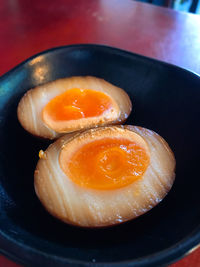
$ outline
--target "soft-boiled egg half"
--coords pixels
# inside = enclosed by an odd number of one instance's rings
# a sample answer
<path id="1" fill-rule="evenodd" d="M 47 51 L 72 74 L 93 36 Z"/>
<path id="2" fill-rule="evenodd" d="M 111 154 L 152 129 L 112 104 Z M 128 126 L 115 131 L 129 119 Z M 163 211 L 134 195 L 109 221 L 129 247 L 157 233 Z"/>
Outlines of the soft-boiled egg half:
<path id="1" fill-rule="evenodd" d="M 104 80 L 96 77 L 87 76 L 85 77 L 75 77 L 65 78 L 53 81 L 37 87 L 28 91 L 22 98 L 19 103 L 17 111 L 19 121 L 24 128 L 26 130 L 32 134 L 44 138 L 53 139 L 67 133 L 100 126 L 123 123 L 127 118 L 131 112 L 132 106 L 130 99 L 126 92 L 120 88 L 115 86 Z"/>
<path id="2" fill-rule="evenodd" d="M 48 212 L 64 222 L 74 225 L 84 227 L 101 227 L 115 225 L 135 218 L 143 214 L 148 211 L 160 202 L 166 195 L 172 186 L 175 176 L 175 158 L 170 148 L 164 139 L 153 131 L 144 128 L 133 126 L 106 126 L 87 130 L 81 133 L 65 135 L 49 146 L 45 152 L 40 151 L 40 157 L 35 171 L 34 180 L 35 190 L 38 197 Z"/>

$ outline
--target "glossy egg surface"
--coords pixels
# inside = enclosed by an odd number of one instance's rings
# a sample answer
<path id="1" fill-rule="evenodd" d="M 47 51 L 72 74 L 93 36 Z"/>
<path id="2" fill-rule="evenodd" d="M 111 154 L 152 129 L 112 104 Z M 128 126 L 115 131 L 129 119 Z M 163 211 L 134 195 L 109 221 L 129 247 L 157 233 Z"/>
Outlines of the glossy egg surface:
<path id="1" fill-rule="evenodd" d="M 109 226 L 124 222 L 135 218 L 148 211 L 160 202 L 166 195 L 172 186 L 175 176 L 175 159 L 173 153 L 164 139 L 154 132 L 141 127 L 131 126 L 113 126 L 111 127 L 102 127 L 85 131 L 81 133 L 67 135 L 63 136 L 50 146 L 41 156 L 35 171 L 35 188 L 37 195 L 44 206 L 52 215 L 67 223 L 79 226 L 88 227 L 96 227 Z"/>
<path id="2" fill-rule="evenodd" d="M 25 129 L 32 134 L 43 138 L 54 139 L 64 134 L 89 128 L 112 124 L 118 124 L 125 121 L 131 112 L 132 106 L 130 99 L 126 92 L 120 88 L 113 85 L 102 79 L 90 76 L 74 76 L 76 77 L 65 78 L 56 80 L 37 87 L 30 90 L 23 96 L 18 106 L 17 112 L 19 121 L 24 128 Z"/>

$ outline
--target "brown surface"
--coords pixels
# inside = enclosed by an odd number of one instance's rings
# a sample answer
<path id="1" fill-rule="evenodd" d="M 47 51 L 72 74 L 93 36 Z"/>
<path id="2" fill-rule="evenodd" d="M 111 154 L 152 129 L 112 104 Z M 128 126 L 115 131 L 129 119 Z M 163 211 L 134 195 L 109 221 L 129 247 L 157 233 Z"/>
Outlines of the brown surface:
<path id="1" fill-rule="evenodd" d="M 121 48 L 176 64 L 200 73 L 200 16 L 178 12 L 168 9 L 129 0 L 97 0 L 93 1 L 87 0 L 59 0 L 55 1 L 43 0 L 36 0 L 32 1 L 28 0 L 0 0 L 0 45 L 1 57 L 0 74 L 4 73 L 28 57 L 45 49 L 57 46 L 76 43 L 96 43 L 105 44 Z"/>
<path id="2" fill-rule="evenodd" d="M 43 50 L 57 46 L 78 43 L 95 43 L 104 44 L 121 48 L 137 53 L 169 62 L 192 70 L 200 74 L 200 16 L 177 12 L 163 8 L 152 6 L 148 4 L 140 3 L 129 0 L 97 0 L 93 1 L 89 0 L 36 0 L 32 1 L 28 0 L 0 0 L 0 48 L 1 54 L 0 75 L 6 72 L 22 61 L 34 54 Z M 200 267 L 200 249 L 189 256 L 172 266 L 175 267 Z M 0 266 L 5 267 L 14 267 L 18 266 L 0 255 Z"/>

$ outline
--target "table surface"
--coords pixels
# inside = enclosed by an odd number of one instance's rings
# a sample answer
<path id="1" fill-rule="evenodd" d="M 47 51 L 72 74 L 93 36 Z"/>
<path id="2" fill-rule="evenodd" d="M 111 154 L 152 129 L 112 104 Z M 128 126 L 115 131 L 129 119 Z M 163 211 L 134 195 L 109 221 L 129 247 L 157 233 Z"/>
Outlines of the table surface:
<path id="1" fill-rule="evenodd" d="M 46 49 L 58 46 L 80 43 L 90 43 L 103 44 L 116 47 L 161 60 L 186 68 L 200 74 L 200 16 L 198 15 L 177 12 L 172 10 L 143 3 L 126 0 L 58 0 L 54 1 L 48 0 L 0 0 L 0 48 L 1 54 L 0 75 L 5 73 L 24 60 L 33 55 Z M 183 259 L 172 265 L 174 267 L 200 267 L 200 248 Z M 7 267 L 13 267 L 20 266 L 0 255 L 0 266 Z"/>

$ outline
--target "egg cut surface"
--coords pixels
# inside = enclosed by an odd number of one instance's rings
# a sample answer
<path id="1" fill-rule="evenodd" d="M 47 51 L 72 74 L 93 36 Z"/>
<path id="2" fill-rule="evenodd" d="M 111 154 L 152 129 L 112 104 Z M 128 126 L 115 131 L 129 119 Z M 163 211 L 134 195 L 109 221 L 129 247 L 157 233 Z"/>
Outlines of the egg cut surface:
<path id="1" fill-rule="evenodd" d="M 172 186 L 175 176 L 175 159 L 173 153 L 164 139 L 154 132 L 141 127 L 131 126 L 107 126 L 88 130 L 77 134 L 73 133 L 63 136 L 54 143 L 50 145 L 44 153 L 39 152 L 41 157 L 39 160 L 35 171 L 34 180 L 36 194 L 48 212 L 64 222 L 74 225 L 84 227 L 97 227 L 110 226 L 124 222 L 135 218 L 145 213 L 158 204 L 166 195 Z"/>
<path id="2" fill-rule="evenodd" d="M 49 139 L 54 139 L 65 134 L 99 126 L 114 124 L 119 124 L 125 121 L 131 112 L 132 106 L 130 99 L 126 92 L 120 88 L 113 85 L 102 79 L 90 76 L 80 77 L 73 77 L 56 80 L 34 88 L 28 91 L 22 98 L 19 103 L 17 111 L 19 121 L 25 130 L 36 136 Z"/>

